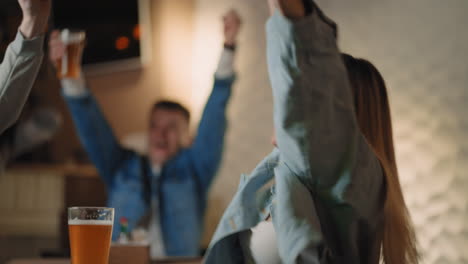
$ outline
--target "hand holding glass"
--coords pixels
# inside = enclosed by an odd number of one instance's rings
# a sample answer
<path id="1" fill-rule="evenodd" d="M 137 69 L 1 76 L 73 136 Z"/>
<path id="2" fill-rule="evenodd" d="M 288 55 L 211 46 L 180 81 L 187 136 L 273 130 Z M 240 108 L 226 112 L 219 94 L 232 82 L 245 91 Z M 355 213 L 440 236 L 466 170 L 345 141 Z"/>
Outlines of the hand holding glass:
<path id="1" fill-rule="evenodd" d="M 85 31 L 71 31 L 67 29 L 61 31 L 60 36 L 61 41 L 64 46 L 64 52 L 62 57 L 55 62 L 57 67 L 57 76 L 59 79 L 66 78 L 71 78 L 75 79 L 80 76 L 81 70 L 82 55 L 84 47 L 86 36 Z"/>

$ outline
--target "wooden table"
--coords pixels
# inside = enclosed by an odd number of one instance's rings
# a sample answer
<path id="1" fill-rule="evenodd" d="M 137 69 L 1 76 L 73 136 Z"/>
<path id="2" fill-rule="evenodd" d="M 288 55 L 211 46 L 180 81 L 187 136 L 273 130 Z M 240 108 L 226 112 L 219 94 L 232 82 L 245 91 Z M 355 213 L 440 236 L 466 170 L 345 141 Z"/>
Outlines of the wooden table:
<path id="1" fill-rule="evenodd" d="M 17 260 L 12 260 L 6 263 L 9 264 L 70 264 L 70 260 L 68 259 L 15 259 Z M 168 259 L 163 259 L 155 261 L 152 261 L 151 264 L 198 264 L 202 263 L 202 258 L 172 258 Z"/>

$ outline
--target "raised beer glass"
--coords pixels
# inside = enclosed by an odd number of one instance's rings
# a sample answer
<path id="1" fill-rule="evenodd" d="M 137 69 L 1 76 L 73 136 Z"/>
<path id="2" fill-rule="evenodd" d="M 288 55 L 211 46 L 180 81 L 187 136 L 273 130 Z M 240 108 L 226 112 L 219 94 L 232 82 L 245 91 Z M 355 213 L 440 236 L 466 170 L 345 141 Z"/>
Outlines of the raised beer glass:
<path id="1" fill-rule="evenodd" d="M 68 217 L 69 235 L 71 251 L 71 264 L 108 264 L 114 216 L 114 208 L 94 207 L 72 207 L 68 209 Z"/>
<path id="2" fill-rule="evenodd" d="M 82 55 L 86 39 L 86 35 L 84 31 L 74 31 L 67 29 L 61 31 L 60 36 L 61 40 L 64 45 L 65 50 L 62 58 L 56 62 L 57 68 L 57 77 L 60 79 L 65 78 L 69 78 L 76 79 L 80 76 L 81 70 Z"/>

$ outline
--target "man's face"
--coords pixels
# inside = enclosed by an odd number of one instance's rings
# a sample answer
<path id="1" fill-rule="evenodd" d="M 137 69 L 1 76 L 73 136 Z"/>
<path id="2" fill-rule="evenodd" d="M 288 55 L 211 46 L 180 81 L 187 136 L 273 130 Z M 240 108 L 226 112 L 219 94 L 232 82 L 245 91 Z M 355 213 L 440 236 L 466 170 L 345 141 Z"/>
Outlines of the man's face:
<path id="1" fill-rule="evenodd" d="M 152 164 L 162 165 L 177 154 L 180 149 L 188 146 L 190 142 L 189 133 L 189 125 L 187 120 L 181 112 L 176 110 L 168 110 L 159 108 L 161 109 L 156 109 L 151 113 L 148 137 L 149 135 L 149 146 L 148 151 Z"/>

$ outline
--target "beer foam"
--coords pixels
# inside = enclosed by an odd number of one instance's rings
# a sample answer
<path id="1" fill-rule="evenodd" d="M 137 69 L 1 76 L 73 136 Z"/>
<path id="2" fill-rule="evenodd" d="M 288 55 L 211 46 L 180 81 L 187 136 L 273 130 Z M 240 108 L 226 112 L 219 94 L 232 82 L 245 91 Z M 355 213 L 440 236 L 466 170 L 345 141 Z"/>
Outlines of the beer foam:
<path id="1" fill-rule="evenodd" d="M 69 219 L 68 221 L 68 225 L 113 225 L 113 222 L 110 220 L 87 220 L 73 219 Z"/>
<path id="2" fill-rule="evenodd" d="M 68 29 L 63 29 L 60 36 L 62 41 L 64 44 L 68 44 L 79 43 L 85 40 L 85 33 L 81 31 L 79 32 L 72 32 Z"/>

